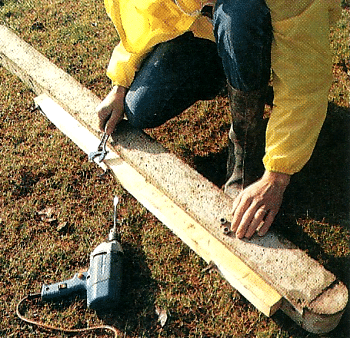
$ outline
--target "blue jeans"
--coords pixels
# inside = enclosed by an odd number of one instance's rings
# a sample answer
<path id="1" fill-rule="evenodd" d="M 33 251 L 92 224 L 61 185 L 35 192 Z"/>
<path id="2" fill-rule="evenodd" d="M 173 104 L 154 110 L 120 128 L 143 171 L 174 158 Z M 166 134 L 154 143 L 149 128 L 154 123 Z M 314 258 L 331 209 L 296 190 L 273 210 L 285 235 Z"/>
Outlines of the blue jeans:
<path id="1" fill-rule="evenodd" d="M 189 32 L 173 40 L 159 44 L 154 49 L 143 62 L 125 98 L 125 112 L 130 123 L 135 127 L 141 129 L 157 127 L 177 115 L 199 100 L 213 99 L 225 86 L 227 80 L 234 88 L 244 91 L 251 91 L 266 87 L 269 80 L 272 31 L 269 10 L 263 0 L 218 0 L 214 12 L 213 22 L 216 44 L 211 41 L 195 37 Z"/>
<path id="2" fill-rule="evenodd" d="M 219 55 L 220 55 L 228 82 L 236 89 L 247 92 L 261 89 L 267 86 L 270 77 L 271 57 L 272 28 L 269 8 L 266 5 L 264 0 L 217 0 L 216 7 L 214 13 L 214 31 Z"/>

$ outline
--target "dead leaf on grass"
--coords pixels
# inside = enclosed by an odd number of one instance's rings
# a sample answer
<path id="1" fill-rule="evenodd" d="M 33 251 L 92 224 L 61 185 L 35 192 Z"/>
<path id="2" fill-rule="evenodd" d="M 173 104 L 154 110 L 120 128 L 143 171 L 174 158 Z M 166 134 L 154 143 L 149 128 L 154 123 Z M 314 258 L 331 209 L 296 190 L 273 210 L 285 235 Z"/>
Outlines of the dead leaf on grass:
<path id="1" fill-rule="evenodd" d="M 52 223 L 58 220 L 56 219 L 58 218 L 54 217 L 55 215 L 55 211 L 53 207 L 47 207 L 38 212 L 38 216 L 39 215 L 41 220 L 48 223 Z"/>
<path id="2" fill-rule="evenodd" d="M 156 306 L 155 311 L 158 316 L 158 320 L 160 323 L 161 327 L 164 327 L 167 321 L 168 317 L 167 311 L 164 309 L 162 309 L 158 307 L 157 308 Z"/>
<path id="3" fill-rule="evenodd" d="M 68 222 L 62 222 L 57 226 L 56 230 L 59 232 L 63 232 L 67 230 L 68 226 Z"/>

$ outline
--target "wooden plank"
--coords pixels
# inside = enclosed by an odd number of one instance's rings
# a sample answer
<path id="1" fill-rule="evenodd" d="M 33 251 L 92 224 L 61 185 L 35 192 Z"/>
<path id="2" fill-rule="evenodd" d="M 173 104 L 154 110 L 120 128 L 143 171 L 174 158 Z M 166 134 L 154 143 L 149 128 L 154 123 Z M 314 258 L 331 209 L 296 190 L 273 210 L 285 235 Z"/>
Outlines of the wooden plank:
<path id="1" fill-rule="evenodd" d="M 263 313 L 268 316 L 274 314 L 280 306 L 282 299 L 281 295 L 245 264 L 226 247 L 172 201 L 163 193 L 151 184 L 112 149 L 108 147 L 108 153 L 104 162 L 100 164 L 103 169 L 109 168 L 123 187 L 160 220 L 165 224 L 193 250 L 207 262 L 214 262 L 227 281 Z M 66 135 L 87 154 L 98 146 L 99 139 L 50 98 L 45 93 L 34 99 L 36 103 L 50 121 Z"/>

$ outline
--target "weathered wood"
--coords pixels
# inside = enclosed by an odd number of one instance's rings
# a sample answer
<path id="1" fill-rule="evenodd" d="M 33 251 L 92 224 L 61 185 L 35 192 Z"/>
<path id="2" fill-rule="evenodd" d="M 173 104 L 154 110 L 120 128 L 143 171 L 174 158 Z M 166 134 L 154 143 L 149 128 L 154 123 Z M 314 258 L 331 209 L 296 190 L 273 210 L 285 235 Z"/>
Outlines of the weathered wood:
<path id="1" fill-rule="evenodd" d="M 144 181 L 152 186 L 186 214 L 193 222 L 186 218 L 182 224 L 186 224 L 181 231 L 177 223 L 172 230 L 179 235 L 183 231 L 183 239 L 190 237 L 194 251 L 196 246 L 203 251 L 199 254 L 215 262 L 227 278 L 239 280 L 243 284 L 243 280 L 230 264 L 235 259 L 228 259 L 223 266 L 219 260 L 223 250 L 227 250 L 248 267 L 258 276 L 278 294 L 283 296 L 281 309 L 308 331 L 318 333 L 330 331 L 338 324 L 348 300 L 348 290 L 335 276 L 297 247 L 272 232 L 261 238 L 254 236 L 251 241 L 239 240 L 232 236 L 225 236 L 220 232 L 219 223 L 220 217 L 229 217 L 232 201 L 219 189 L 143 133 L 132 129 L 126 124 L 122 124 L 113 136 L 113 143 L 109 147 L 117 152 L 124 163 L 141 175 Z M 23 80 L 38 94 L 46 93 L 72 115 L 97 137 L 97 118 L 94 110 L 100 100 L 68 75 L 54 65 L 5 27 L 0 26 L 0 62 Z M 153 203 L 156 195 L 145 194 L 142 203 L 156 214 L 158 204 Z M 263 312 L 266 304 L 261 306 L 248 291 L 244 295 Z M 168 226 L 169 219 L 178 217 L 169 211 L 169 215 L 161 220 Z M 260 299 L 265 291 L 262 286 L 255 296 Z M 215 251 L 214 256 L 206 256 L 206 251 Z M 271 306 L 271 314 L 280 303 L 276 301 L 276 306 Z M 255 293 L 252 285 L 246 288 Z M 188 224 L 195 224 L 195 230 Z M 96 149 L 97 144 L 88 151 Z M 108 156 L 104 164 L 108 164 Z M 111 167 L 117 163 L 110 163 Z M 258 285 L 263 285 L 254 281 Z"/>

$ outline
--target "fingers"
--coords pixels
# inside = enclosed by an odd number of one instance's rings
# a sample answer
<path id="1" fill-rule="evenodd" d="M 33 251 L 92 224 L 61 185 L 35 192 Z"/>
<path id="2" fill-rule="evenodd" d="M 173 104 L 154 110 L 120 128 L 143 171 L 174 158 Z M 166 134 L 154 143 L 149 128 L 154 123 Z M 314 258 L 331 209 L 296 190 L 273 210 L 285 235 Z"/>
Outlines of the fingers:
<path id="1" fill-rule="evenodd" d="M 123 118 L 123 111 L 122 109 L 118 109 L 119 107 L 108 106 L 106 107 L 102 107 L 97 111 L 99 120 L 99 128 L 102 132 L 105 131 L 108 135 L 112 134 L 116 126 Z"/>
<path id="2" fill-rule="evenodd" d="M 235 232 L 236 232 L 241 222 L 242 216 L 243 218 L 245 208 L 249 208 L 250 201 L 245 200 L 244 202 L 242 199 L 242 191 L 236 198 L 233 203 L 232 211 L 233 217 L 231 223 L 231 230 Z"/>
<path id="3" fill-rule="evenodd" d="M 240 208 L 239 215 L 243 214 L 237 227 L 237 224 L 235 224 L 236 230 L 236 234 L 237 238 L 241 239 L 245 237 L 249 239 L 253 236 L 256 231 L 264 226 L 264 230 L 267 226 L 267 231 L 273 220 L 271 220 L 271 216 L 273 212 L 266 210 L 265 206 L 260 206 L 252 204 L 246 209 L 245 208 L 244 203 Z M 266 224 L 265 228 L 265 222 L 270 222 L 270 225 Z"/>
<path id="4" fill-rule="evenodd" d="M 237 225 L 239 216 L 237 216 L 237 223 L 232 227 L 232 231 L 236 232 L 236 237 L 239 239 L 245 238 L 250 239 L 256 231 L 259 236 L 264 236 L 268 231 L 275 217 L 276 212 L 272 210 L 266 210 L 264 207 L 251 206 L 245 210 L 243 206 L 241 211 L 239 211 L 239 215 L 244 214 L 240 219 L 238 226 Z"/>
<path id="5" fill-rule="evenodd" d="M 248 237 L 248 233 L 252 232 L 247 230 L 251 229 L 255 215 L 255 207 L 251 205 L 251 206 L 246 209 L 246 211 L 244 210 L 244 206 L 241 207 L 240 214 L 243 214 L 240 222 L 236 232 L 236 236 L 240 239 L 244 237 Z"/>
<path id="6" fill-rule="evenodd" d="M 263 236 L 267 233 L 270 227 L 271 226 L 276 215 L 276 213 L 272 211 L 270 211 L 265 220 L 263 224 L 258 230 L 257 234 L 262 237 Z"/>
<path id="7" fill-rule="evenodd" d="M 237 233 L 236 234 L 237 238 L 251 237 L 263 219 L 266 215 L 263 209 L 259 209 L 260 205 L 254 199 L 254 195 L 249 194 L 249 189 L 241 192 L 234 201 L 232 210 L 233 216 L 231 224 L 231 230 Z"/>
<path id="8" fill-rule="evenodd" d="M 120 123 L 120 122 L 123 118 L 123 113 L 122 113 L 119 111 L 113 111 L 109 118 L 107 124 L 106 122 L 105 130 L 108 135 L 111 135 L 116 127 L 116 125 Z"/>
<path id="9" fill-rule="evenodd" d="M 124 115 L 124 100 L 127 90 L 126 88 L 122 87 L 114 87 L 111 91 L 96 109 L 97 114 L 99 119 L 99 128 L 101 131 L 105 131 L 108 135 L 112 134 L 117 124 L 123 119 Z"/>
<path id="10" fill-rule="evenodd" d="M 248 227 L 245 232 L 245 237 L 250 239 L 253 236 L 257 229 L 261 228 L 262 224 L 264 225 L 270 213 L 269 211 L 265 210 L 265 208 L 261 207 L 254 213 L 253 214 L 253 218 L 248 226 Z"/>
<path id="11" fill-rule="evenodd" d="M 102 101 L 101 105 L 98 106 L 96 110 L 97 110 L 98 117 L 99 121 L 99 128 L 101 132 L 105 131 L 106 124 L 110 117 L 112 113 L 111 109 L 109 109 L 109 107 L 104 106 Z"/>
<path id="12" fill-rule="evenodd" d="M 236 233 L 237 239 L 247 238 L 249 239 L 257 232 L 259 236 L 263 236 L 267 233 L 273 222 L 278 212 L 282 202 L 284 190 L 285 190 L 286 186 L 272 180 L 269 180 L 263 177 L 263 178 L 253 184 L 242 191 L 233 202 L 231 230 Z"/>

